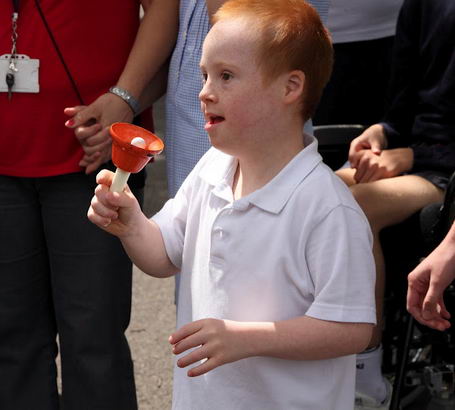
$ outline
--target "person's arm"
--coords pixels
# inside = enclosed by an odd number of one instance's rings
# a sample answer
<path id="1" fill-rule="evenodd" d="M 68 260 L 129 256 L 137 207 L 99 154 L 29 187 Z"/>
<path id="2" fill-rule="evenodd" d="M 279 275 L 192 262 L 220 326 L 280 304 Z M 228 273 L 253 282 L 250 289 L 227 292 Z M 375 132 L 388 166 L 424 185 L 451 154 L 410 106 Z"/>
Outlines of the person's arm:
<path id="1" fill-rule="evenodd" d="M 206 0 L 207 11 L 209 16 L 210 21 L 211 20 L 213 16 L 220 7 L 224 4 L 226 0 Z"/>
<path id="2" fill-rule="evenodd" d="M 362 183 L 373 182 L 382 179 L 394 177 L 402 174 L 412 169 L 413 165 L 413 150 L 410 148 L 395 148 L 381 151 L 380 155 L 375 154 L 370 150 L 363 150 L 358 153 L 358 161 L 354 178 L 357 183 Z"/>
<path id="3" fill-rule="evenodd" d="M 406 147 L 411 143 L 410 137 L 419 99 L 418 95 L 421 84 L 420 72 L 421 62 L 421 53 L 419 49 L 421 41 L 420 35 L 421 25 L 421 3 L 413 0 L 405 0 L 399 13 L 394 44 L 390 83 L 388 91 L 387 111 L 384 118 L 385 128 L 385 133 L 389 142 L 389 148 Z"/>
<path id="4" fill-rule="evenodd" d="M 447 310 L 444 303 L 443 296 L 444 291 L 455 278 L 455 224 L 453 224 L 450 230 L 440 245 L 409 274 L 408 279 L 407 310 L 413 315 L 416 320 L 425 325 L 442 331 L 450 327 L 450 314 Z"/>
<path id="5" fill-rule="evenodd" d="M 135 265 L 144 272 L 155 277 L 167 277 L 175 274 L 178 270 L 168 258 L 161 232 L 157 224 L 145 216 L 141 210 L 138 202 L 128 187 L 122 193 L 108 192 L 114 175 L 111 171 L 103 170 L 97 176 L 97 187 L 89 209 L 87 215 L 90 221 L 102 229 L 118 237 L 121 241 L 128 255 Z"/>
<path id="6" fill-rule="evenodd" d="M 372 332 L 373 325 L 364 323 L 346 323 L 325 321 L 306 316 L 275 322 L 242 322 L 214 319 L 204 319 L 185 325 L 170 336 L 169 341 L 173 346 L 173 354 L 179 354 L 194 348 L 191 352 L 179 358 L 177 362 L 178 367 L 184 368 L 206 358 L 208 360 L 188 370 L 188 376 L 192 377 L 201 375 L 221 365 L 249 357 L 262 356 L 293 360 L 323 360 L 356 353 L 365 349 L 369 342 Z"/>
<path id="7" fill-rule="evenodd" d="M 358 137 L 353 140 L 350 145 L 349 156 L 351 167 L 356 169 L 354 176 L 355 181 L 358 183 L 372 182 L 380 179 L 394 177 L 412 169 L 414 156 L 412 148 L 404 148 L 386 149 L 388 141 L 385 133 L 383 124 L 374 124 L 368 128 Z"/>
<path id="8" fill-rule="evenodd" d="M 144 102 L 142 94 L 152 79 L 159 81 L 163 79 L 162 69 L 169 57 L 176 41 L 178 30 L 178 0 L 152 0 L 145 4 L 146 11 L 142 20 L 133 46 L 123 71 L 115 85 L 126 90 L 137 100 Z M 111 93 L 105 93 L 99 97 L 87 107 L 73 107 L 65 109 L 65 113 L 72 118 L 64 125 L 75 130 L 76 136 L 83 147 L 86 155 L 80 165 L 86 167 L 86 173 L 92 172 L 110 157 L 110 141 L 108 129 L 113 122 L 122 121 L 131 122 L 134 114 L 128 104 L 119 97 Z M 155 88 L 162 92 L 163 88 L 158 84 Z"/>
<path id="9" fill-rule="evenodd" d="M 195 350 L 180 358 L 177 363 L 182 367 L 187 366 L 201 359 L 208 359 L 198 370 L 190 369 L 190 375 L 199 375 L 220 365 L 253 356 L 267 356 L 293 360 L 321 360 L 351 354 L 364 350 L 369 343 L 376 316 L 374 306 L 374 261 L 371 249 L 371 233 L 367 222 L 360 210 L 345 206 L 338 206 L 328 212 L 315 217 L 313 229 L 306 230 L 296 242 L 303 245 L 298 245 L 299 264 L 307 266 L 312 285 L 304 289 L 313 294 L 313 300 L 305 315 L 286 320 L 263 322 L 242 322 L 213 319 L 205 319 L 185 325 L 170 336 L 169 342 L 175 346 L 174 353 L 179 354 L 195 346 Z"/>
<path id="10" fill-rule="evenodd" d="M 384 130 L 381 124 L 374 124 L 366 129 L 362 134 L 355 138 L 351 141 L 349 151 L 348 158 L 352 168 L 357 168 L 359 159 L 360 159 L 359 153 L 364 150 L 371 150 L 374 154 L 379 155 L 382 151 L 382 150 L 387 148 L 387 139 L 385 135 Z"/>

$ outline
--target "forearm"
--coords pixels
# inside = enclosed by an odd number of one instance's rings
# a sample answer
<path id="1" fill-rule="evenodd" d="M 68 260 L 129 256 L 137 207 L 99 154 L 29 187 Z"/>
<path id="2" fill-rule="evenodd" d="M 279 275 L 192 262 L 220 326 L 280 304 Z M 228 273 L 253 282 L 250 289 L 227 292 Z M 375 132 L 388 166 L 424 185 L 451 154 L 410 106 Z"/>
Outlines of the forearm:
<path id="1" fill-rule="evenodd" d="M 157 224 L 143 215 L 136 228 L 131 229 L 129 233 L 120 237 L 123 246 L 128 255 L 133 262 L 139 269 L 148 274 L 155 277 L 170 277 L 179 270 L 172 264 L 167 255 L 161 232 Z"/>
<path id="2" fill-rule="evenodd" d="M 149 83 L 144 89 L 140 98 L 140 105 L 142 110 L 149 108 L 153 104 L 166 93 L 167 85 L 169 62 L 165 62 Z"/>
<path id="3" fill-rule="evenodd" d="M 441 271 L 446 273 L 447 277 L 446 279 L 449 283 L 455 279 L 455 225 L 453 222 L 449 231 L 446 236 L 433 253 L 433 257 L 434 263 L 441 263 L 448 268 Z"/>
<path id="4" fill-rule="evenodd" d="M 264 356 L 295 360 L 322 360 L 357 353 L 365 349 L 370 341 L 373 325 L 364 323 L 344 323 L 319 320 L 306 316 L 275 322 L 256 322 L 252 323 L 246 322 L 242 324 L 243 330 L 240 334 L 244 339 L 244 345 L 247 350 L 245 356 Z"/>
<path id="5" fill-rule="evenodd" d="M 139 29 L 133 46 L 124 69 L 117 83 L 118 86 L 127 90 L 137 99 L 139 99 L 144 89 L 150 81 L 166 61 L 169 57 L 176 41 L 178 30 L 178 0 L 153 0 L 147 8 Z"/>

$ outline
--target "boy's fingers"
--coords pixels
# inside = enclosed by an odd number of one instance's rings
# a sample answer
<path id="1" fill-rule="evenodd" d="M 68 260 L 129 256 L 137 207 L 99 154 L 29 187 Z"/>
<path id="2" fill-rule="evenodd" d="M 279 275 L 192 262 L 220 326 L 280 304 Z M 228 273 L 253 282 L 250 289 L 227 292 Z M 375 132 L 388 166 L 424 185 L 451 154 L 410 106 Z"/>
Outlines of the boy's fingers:
<path id="1" fill-rule="evenodd" d="M 96 179 L 97 184 L 110 186 L 112 183 L 112 179 L 113 181 L 114 174 L 112 171 L 105 169 L 103 169 L 97 174 Z"/>
<path id="2" fill-rule="evenodd" d="M 206 373 L 218 367 L 218 365 L 214 359 L 210 358 L 203 363 L 191 369 L 186 374 L 190 377 L 196 377 Z"/>
<path id="3" fill-rule="evenodd" d="M 118 218 L 118 213 L 113 209 L 105 205 L 94 197 L 91 203 L 91 207 L 95 213 L 96 214 L 101 217 L 113 220 Z"/>
<path id="4" fill-rule="evenodd" d="M 109 225 L 111 223 L 111 219 L 109 218 L 103 217 L 97 214 L 94 210 L 92 206 L 90 206 L 88 210 L 87 215 L 88 219 L 93 223 L 101 227 L 105 227 Z"/>
<path id="5" fill-rule="evenodd" d="M 183 326 L 175 332 L 169 337 L 169 341 L 171 344 L 175 344 L 179 342 L 181 340 L 197 332 L 201 329 L 201 321 L 196 321 Z"/>
<path id="6" fill-rule="evenodd" d="M 174 354 L 179 354 L 192 348 L 202 345 L 205 341 L 199 332 L 197 332 L 185 337 L 176 343 L 174 345 L 172 350 Z"/>
<path id="7" fill-rule="evenodd" d="M 199 347 L 201 348 L 196 349 L 182 357 L 180 357 L 177 361 L 177 366 L 181 368 L 183 368 L 187 366 L 197 362 L 208 358 L 207 350 L 203 347 Z"/>

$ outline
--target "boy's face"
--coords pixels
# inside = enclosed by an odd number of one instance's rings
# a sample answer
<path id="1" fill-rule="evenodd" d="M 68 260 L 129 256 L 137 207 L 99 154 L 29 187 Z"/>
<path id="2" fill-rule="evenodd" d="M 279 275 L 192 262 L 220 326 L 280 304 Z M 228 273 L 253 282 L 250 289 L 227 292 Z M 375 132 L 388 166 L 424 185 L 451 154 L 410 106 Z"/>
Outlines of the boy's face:
<path id="1" fill-rule="evenodd" d="M 263 74 L 257 60 L 258 49 L 257 42 L 258 36 L 255 32 L 254 27 L 245 19 L 226 19 L 215 24 L 208 34 L 204 43 L 200 67 L 203 77 L 203 88 L 199 95 L 201 106 L 206 122 L 205 127 L 214 146 L 232 155 L 238 156 L 243 152 L 249 152 L 264 141 L 268 133 L 273 133 L 274 118 L 279 115 L 279 103 L 282 92 L 281 81 L 273 80 L 264 85 Z"/>

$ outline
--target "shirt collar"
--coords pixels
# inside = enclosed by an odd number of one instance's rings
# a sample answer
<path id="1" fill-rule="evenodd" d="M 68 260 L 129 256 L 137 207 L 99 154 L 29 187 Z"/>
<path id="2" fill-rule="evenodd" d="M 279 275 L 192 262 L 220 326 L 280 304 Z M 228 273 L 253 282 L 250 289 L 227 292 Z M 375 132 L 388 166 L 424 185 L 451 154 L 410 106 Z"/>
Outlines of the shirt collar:
<path id="1" fill-rule="evenodd" d="M 266 211 L 276 214 L 280 213 L 297 187 L 311 172 L 323 160 L 317 150 L 317 140 L 312 136 L 304 134 L 304 140 L 305 148 L 300 152 L 270 181 L 263 187 L 233 203 L 234 208 L 244 209 L 250 204 L 258 207 Z M 214 186 L 213 194 L 229 202 L 233 202 L 232 184 L 238 161 L 233 157 L 219 151 L 220 155 L 216 157 L 216 161 L 211 162 L 201 170 L 200 177 L 210 185 Z"/>

